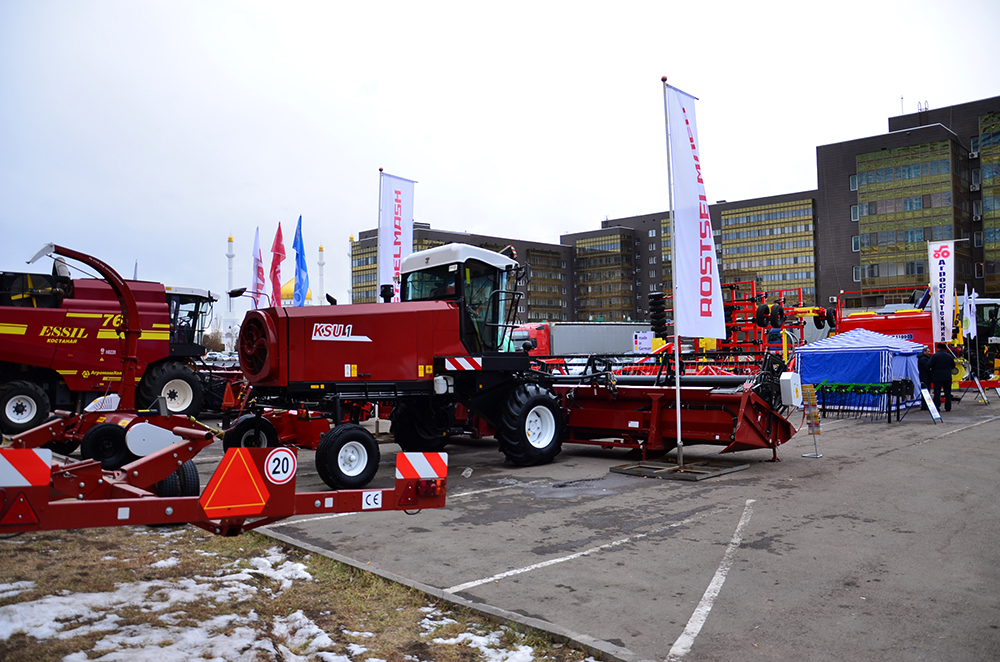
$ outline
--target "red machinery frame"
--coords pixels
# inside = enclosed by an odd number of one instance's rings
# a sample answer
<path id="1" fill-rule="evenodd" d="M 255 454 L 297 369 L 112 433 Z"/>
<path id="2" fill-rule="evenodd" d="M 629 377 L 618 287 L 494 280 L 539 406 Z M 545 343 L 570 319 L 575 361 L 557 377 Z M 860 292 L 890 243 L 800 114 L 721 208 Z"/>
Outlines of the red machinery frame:
<path id="1" fill-rule="evenodd" d="M 236 448 L 228 450 L 202 495 L 166 497 L 156 495 L 157 485 L 215 440 L 209 432 L 177 427 L 172 431 L 186 440 L 126 465 L 121 471 L 104 471 L 96 460 L 49 464 L 52 452 L 45 449 L 0 449 L 4 466 L 0 471 L 0 534 L 32 531 L 130 525 L 173 524 L 190 523 L 218 535 L 232 536 L 295 515 L 439 508 L 445 505 L 447 474 L 447 455 L 443 453 L 398 453 L 395 484 L 393 489 L 364 489 L 295 493 L 295 450 L 286 448 Z M 291 475 L 279 480 L 268 478 L 267 460 L 276 450 L 286 453 L 284 460 L 292 464 Z"/>

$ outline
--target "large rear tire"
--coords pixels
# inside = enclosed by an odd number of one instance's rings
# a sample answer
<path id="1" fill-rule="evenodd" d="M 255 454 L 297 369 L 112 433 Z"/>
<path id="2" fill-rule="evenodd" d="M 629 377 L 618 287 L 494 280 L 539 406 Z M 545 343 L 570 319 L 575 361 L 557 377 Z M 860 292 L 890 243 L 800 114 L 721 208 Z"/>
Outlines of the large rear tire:
<path id="1" fill-rule="evenodd" d="M 501 451 L 511 463 L 522 466 L 533 466 L 551 462 L 561 450 L 564 427 L 562 412 L 558 399 L 552 391 L 535 384 L 525 384 L 517 388 L 508 398 L 503 410 L 499 427 L 495 435 Z"/>
<path id="2" fill-rule="evenodd" d="M 320 478 L 332 489 L 359 489 L 365 487 L 376 475 L 380 458 L 379 446 L 372 435 L 363 426 L 352 424 L 343 424 L 332 429 L 324 434 L 316 451 L 316 465 Z"/>
<path id="3" fill-rule="evenodd" d="M 101 423 L 93 427 L 85 433 L 81 443 L 81 456 L 85 459 L 92 459 L 100 462 L 103 469 L 111 471 L 116 470 L 138 458 L 128 448 L 126 441 L 126 429 L 112 423 Z"/>
<path id="4" fill-rule="evenodd" d="M 185 364 L 176 362 L 167 362 L 155 365 L 145 373 L 136 392 L 136 405 L 141 408 L 153 406 L 157 397 L 164 396 L 170 414 L 189 415 L 196 415 L 201 411 L 203 396 L 203 386 L 195 371 Z"/>
<path id="5" fill-rule="evenodd" d="M 45 392 L 37 385 L 31 382 L 18 380 L 4 385 L 0 391 L 0 431 L 11 436 L 33 428 L 44 422 L 50 413 L 50 401 Z"/>

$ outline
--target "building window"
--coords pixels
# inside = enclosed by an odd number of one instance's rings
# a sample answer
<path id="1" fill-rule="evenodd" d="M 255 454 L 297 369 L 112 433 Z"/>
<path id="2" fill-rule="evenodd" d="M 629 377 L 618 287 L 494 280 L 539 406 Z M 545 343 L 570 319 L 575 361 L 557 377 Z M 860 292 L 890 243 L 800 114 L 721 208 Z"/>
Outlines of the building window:
<path id="1" fill-rule="evenodd" d="M 657 233 L 656 229 L 650 229 L 648 232 L 648 236 L 652 238 L 652 237 L 656 237 Z"/>
<path id="2" fill-rule="evenodd" d="M 983 263 L 975 263 L 975 278 L 984 278 L 984 267 Z"/>
<path id="3" fill-rule="evenodd" d="M 972 168 L 972 179 L 971 183 L 974 185 L 981 185 L 981 168 Z"/>
<path id="4" fill-rule="evenodd" d="M 654 243 L 650 243 L 648 246 L 648 250 L 651 251 L 652 251 L 656 250 L 656 244 Z"/>
<path id="5" fill-rule="evenodd" d="M 653 256 L 649 258 L 649 264 L 656 264 L 656 259 L 658 259 L 654 256 Z"/>
<path id="6" fill-rule="evenodd" d="M 851 205 L 851 221 L 859 221 L 859 205 Z"/>
<path id="7" fill-rule="evenodd" d="M 861 266 L 853 266 L 853 282 L 861 282 Z"/>
<path id="8" fill-rule="evenodd" d="M 852 243 L 852 252 L 860 252 L 860 235 L 855 235 L 851 237 Z"/>
<path id="9" fill-rule="evenodd" d="M 850 191 L 858 191 L 858 175 L 850 175 Z"/>
<path id="10" fill-rule="evenodd" d="M 983 247 L 983 231 L 975 231 L 973 236 L 974 240 L 974 247 Z"/>
<path id="11" fill-rule="evenodd" d="M 970 151 L 980 151 L 980 138 L 979 134 L 974 136 L 970 137 Z"/>
<path id="12" fill-rule="evenodd" d="M 972 200 L 972 211 L 973 215 L 977 215 L 981 216 L 983 212 L 983 199 Z"/>

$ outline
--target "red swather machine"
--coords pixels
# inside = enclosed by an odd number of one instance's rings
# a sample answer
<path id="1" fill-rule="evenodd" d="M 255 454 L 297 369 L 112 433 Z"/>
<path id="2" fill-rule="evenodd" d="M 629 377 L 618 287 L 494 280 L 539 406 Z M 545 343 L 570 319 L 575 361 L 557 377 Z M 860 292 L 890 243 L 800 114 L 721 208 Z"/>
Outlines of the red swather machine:
<path id="1" fill-rule="evenodd" d="M 550 366 L 509 343 L 520 293 L 507 288 L 507 282 L 522 277 L 516 261 L 496 252 L 461 244 L 449 244 L 410 255 L 402 264 L 401 303 L 259 309 L 247 314 L 239 336 L 240 365 L 253 388 L 256 417 L 245 420 L 245 442 L 268 443 L 277 437 L 264 407 L 317 413 L 336 423 L 363 420 L 373 402 L 392 409 L 392 431 L 403 450 L 438 451 L 452 434 L 493 435 L 506 459 L 517 466 L 548 463 L 560 452 L 563 441 L 638 448 L 645 454 L 661 454 L 676 446 L 673 367 L 661 366 L 653 375 L 618 376 L 609 368 L 573 375 L 553 374 Z M 684 443 L 723 445 L 725 451 L 766 448 L 775 451 L 795 430 L 779 412 L 782 406 L 779 381 L 785 365 L 774 356 L 751 376 L 680 378 Z M 337 424 L 318 442 L 316 460 L 320 474 L 330 485 L 363 486 L 375 472 L 379 456 L 378 443 L 359 425 L 342 432 Z"/>
<path id="2" fill-rule="evenodd" d="M 412 510 L 444 506 L 448 458 L 442 453 L 404 453 L 397 456 L 395 488 L 378 490 L 344 489 L 329 492 L 295 493 L 297 455 L 293 447 L 245 448 L 231 441 L 219 466 L 203 493 L 192 457 L 217 440 L 213 432 L 181 415 L 169 415 L 161 399 L 159 412 L 135 409 L 136 346 L 141 330 L 136 300 L 127 283 L 111 267 L 91 256 L 50 244 L 35 257 L 51 253 L 83 262 L 99 272 L 113 289 L 121 308 L 120 326 L 123 370 L 115 398 L 107 397 L 101 405 L 80 413 L 58 411 L 52 420 L 15 436 L 0 451 L 0 533 L 135 524 L 193 523 L 219 535 L 233 535 L 292 515 L 380 510 Z M 82 462 L 53 462 L 52 453 L 80 440 L 94 452 Z M 327 436 L 335 439 L 364 429 L 348 423 L 338 427 Z M 301 435 L 315 432 L 307 415 L 304 429 L 295 428 Z"/>

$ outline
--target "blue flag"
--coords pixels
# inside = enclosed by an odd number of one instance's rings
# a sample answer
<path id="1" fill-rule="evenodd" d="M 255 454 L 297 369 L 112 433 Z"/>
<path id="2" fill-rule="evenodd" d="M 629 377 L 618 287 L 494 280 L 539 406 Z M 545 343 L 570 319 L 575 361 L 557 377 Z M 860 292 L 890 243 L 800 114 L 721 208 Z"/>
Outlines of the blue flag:
<path id="1" fill-rule="evenodd" d="M 302 218 L 300 214 L 293 242 L 293 248 L 296 254 L 295 259 L 295 280 L 293 302 L 293 306 L 304 306 L 309 288 L 309 279 L 301 227 Z"/>

